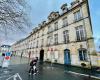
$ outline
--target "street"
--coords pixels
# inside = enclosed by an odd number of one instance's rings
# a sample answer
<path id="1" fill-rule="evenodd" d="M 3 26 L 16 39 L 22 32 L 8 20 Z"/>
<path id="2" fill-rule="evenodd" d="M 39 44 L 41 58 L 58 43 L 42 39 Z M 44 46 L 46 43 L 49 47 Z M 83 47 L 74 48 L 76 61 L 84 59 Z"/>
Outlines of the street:
<path id="1" fill-rule="evenodd" d="M 98 80 L 100 79 L 95 79 L 91 78 L 89 79 L 89 76 L 79 75 L 78 73 L 72 72 L 76 69 L 76 71 L 83 72 L 79 70 L 81 69 L 79 69 L 77 70 L 77 68 L 72 68 L 74 67 L 71 68 L 73 69 L 63 66 L 64 65 L 52 64 L 52 67 L 50 63 L 44 63 L 38 64 L 38 68 L 37 66 L 39 72 L 35 75 L 29 75 L 28 71 L 29 69 L 28 60 L 29 59 L 25 58 L 20 59 L 20 57 L 12 57 L 11 60 L 11 65 L 7 68 L 9 69 L 3 68 L 5 69 L 0 69 L 0 74 L 1 72 L 0 76 L 0 80 L 5 80 L 9 78 L 12 77 L 11 79 L 8 80 L 13 80 L 13 79 L 12 75 L 13 76 L 17 74 L 15 73 L 19 74 L 19 76 L 23 79 L 21 80 Z M 17 76 L 16 79 L 16 80 L 20 80 Z M 87 72 L 88 74 L 88 71 Z"/>

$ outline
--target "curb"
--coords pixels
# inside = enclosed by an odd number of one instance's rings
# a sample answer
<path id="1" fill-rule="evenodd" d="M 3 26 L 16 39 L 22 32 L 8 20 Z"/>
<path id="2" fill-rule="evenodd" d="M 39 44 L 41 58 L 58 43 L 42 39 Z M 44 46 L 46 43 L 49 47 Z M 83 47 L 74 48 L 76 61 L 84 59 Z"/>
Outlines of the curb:
<path id="1" fill-rule="evenodd" d="M 84 74 L 71 71 L 68 71 L 68 73 L 79 75 L 88 77 L 89 75 L 88 74 Z M 100 79 L 100 77 L 92 76 L 91 74 L 91 78 Z"/>

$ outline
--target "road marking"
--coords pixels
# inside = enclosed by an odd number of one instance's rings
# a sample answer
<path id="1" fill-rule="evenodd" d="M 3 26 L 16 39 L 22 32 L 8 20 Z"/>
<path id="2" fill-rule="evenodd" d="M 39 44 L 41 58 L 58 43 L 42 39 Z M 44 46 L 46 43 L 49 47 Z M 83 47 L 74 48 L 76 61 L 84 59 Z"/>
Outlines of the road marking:
<path id="1" fill-rule="evenodd" d="M 70 73 L 78 75 L 84 76 L 88 77 L 86 76 L 90 76 L 91 75 L 79 73 L 71 71 L 67 71 Z M 96 79 L 100 79 L 100 77 L 92 76 L 91 77 Z"/>
<path id="2" fill-rule="evenodd" d="M 22 80 L 22 79 L 19 74 L 19 73 L 14 74 L 16 75 L 11 76 L 7 79 L 5 80 L 9 80 L 13 78 L 15 80 L 16 80 L 17 76 L 20 80 Z"/>

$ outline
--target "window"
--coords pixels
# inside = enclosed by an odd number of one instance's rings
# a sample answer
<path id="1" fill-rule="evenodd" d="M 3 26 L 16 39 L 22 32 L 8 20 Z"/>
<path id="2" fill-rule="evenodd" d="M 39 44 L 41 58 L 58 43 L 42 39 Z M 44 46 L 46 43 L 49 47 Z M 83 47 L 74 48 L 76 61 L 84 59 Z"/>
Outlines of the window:
<path id="1" fill-rule="evenodd" d="M 52 44 L 52 36 L 48 36 L 47 38 L 48 40 L 47 46 L 48 44 L 48 46 Z"/>
<path id="2" fill-rule="evenodd" d="M 35 42 L 33 42 L 33 46 L 35 49 Z"/>
<path id="3" fill-rule="evenodd" d="M 63 33 L 64 43 L 68 43 L 69 41 L 69 35 L 68 30 L 67 30 L 63 31 Z"/>
<path id="4" fill-rule="evenodd" d="M 55 34 L 54 37 L 54 44 L 58 44 L 58 34 Z"/>
<path id="5" fill-rule="evenodd" d="M 81 14 L 80 10 L 74 13 L 74 20 L 77 21 L 81 19 Z"/>
<path id="6" fill-rule="evenodd" d="M 42 39 L 41 42 L 41 47 L 43 47 L 44 41 L 44 39 Z"/>
<path id="7" fill-rule="evenodd" d="M 44 36 L 44 28 L 42 31 L 42 36 Z"/>
<path id="8" fill-rule="evenodd" d="M 36 34 L 34 34 L 34 41 L 36 38 Z"/>
<path id="9" fill-rule="evenodd" d="M 76 33 L 77 41 L 86 40 L 86 36 L 85 31 L 83 26 L 82 25 L 78 27 L 76 27 Z"/>
<path id="10" fill-rule="evenodd" d="M 37 43 L 36 47 L 38 48 L 38 40 Z"/>
<path id="11" fill-rule="evenodd" d="M 64 18 L 63 19 L 63 27 L 69 26 L 68 25 L 67 17 L 66 17 Z"/>
<path id="12" fill-rule="evenodd" d="M 82 61 L 87 61 L 87 50 L 85 49 L 79 49 L 79 59 Z"/>
<path id="13" fill-rule="evenodd" d="M 55 22 L 54 25 L 55 30 L 58 30 L 58 22 Z"/>
<path id="14" fill-rule="evenodd" d="M 49 33 L 53 31 L 51 26 L 48 26 L 48 33 Z"/>
<path id="15" fill-rule="evenodd" d="M 39 38 L 39 33 L 38 31 L 37 38 Z"/>

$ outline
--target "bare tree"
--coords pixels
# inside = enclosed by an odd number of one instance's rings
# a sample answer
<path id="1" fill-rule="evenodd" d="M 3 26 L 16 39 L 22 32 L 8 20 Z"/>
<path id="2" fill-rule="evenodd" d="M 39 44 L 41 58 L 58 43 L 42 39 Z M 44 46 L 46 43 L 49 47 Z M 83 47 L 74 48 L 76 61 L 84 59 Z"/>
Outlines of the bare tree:
<path id="1" fill-rule="evenodd" d="M 14 32 L 19 31 L 26 32 L 25 29 L 29 27 L 30 27 L 30 23 L 28 17 L 27 18 L 27 13 L 25 9 L 27 6 L 26 2 L 24 1 L 26 0 L 0 0 L 0 32 L 4 33 L 6 37 L 9 30 L 10 31 Z"/>

